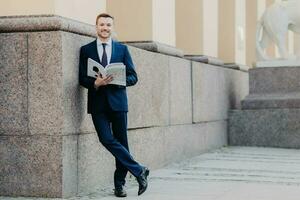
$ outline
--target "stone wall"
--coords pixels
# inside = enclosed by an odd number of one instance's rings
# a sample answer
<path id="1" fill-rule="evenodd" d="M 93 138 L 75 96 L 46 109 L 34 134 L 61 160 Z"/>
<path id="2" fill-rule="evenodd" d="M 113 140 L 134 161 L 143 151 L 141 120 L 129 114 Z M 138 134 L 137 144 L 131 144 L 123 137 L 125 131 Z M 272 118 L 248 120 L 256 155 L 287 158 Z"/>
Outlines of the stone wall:
<path id="1" fill-rule="evenodd" d="M 93 40 L 90 26 L 55 16 L 19 18 L 0 18 L 0 91 L 1 95 L 0 112 L 0 195 L 11 196 L 69 197 L 78 194 L 86 194 L 112 183 L 114 159 L 99 143 L 90 117 L 86 112 L 87 90 L 78 85 L 78 73 L 79 47 Z M 172 51 L 162 52 L 153 52 L 130 46 L 129 47 L 140 80 L 136 86 L 128 88 L 129 108 L 129 142 L 132 154 L 139 161 L 153 169 L 162 167 L 169 163 L 197 155 L 207 150 L 220 147 L 227 144 L 227 109 L 240 108 L 240 102 L 248 93 L 248 73 L 241 71 L 196 62 L 172 55 Z"/>

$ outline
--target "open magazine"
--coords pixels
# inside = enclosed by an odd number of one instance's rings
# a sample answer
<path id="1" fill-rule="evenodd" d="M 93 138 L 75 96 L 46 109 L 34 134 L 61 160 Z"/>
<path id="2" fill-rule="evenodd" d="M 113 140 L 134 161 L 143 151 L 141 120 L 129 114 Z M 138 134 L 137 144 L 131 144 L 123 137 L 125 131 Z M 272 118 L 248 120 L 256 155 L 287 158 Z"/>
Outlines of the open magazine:
<path id="1" fill-rule="evenodd" d="M 126 68 L 124 64 L 122 63 L 114 63 L 108 64 L 105 68 L 99 63 L 90 58 L 88 58 L 87 73 L 88 76 L 95 78 L 97 77 L 97 73 L 99 72 L 102 76 L 107 76 L 111 75 L 113 78 L 113 80 L 108 84 L 113 84 L 117 85 L 126 86 Z"/>

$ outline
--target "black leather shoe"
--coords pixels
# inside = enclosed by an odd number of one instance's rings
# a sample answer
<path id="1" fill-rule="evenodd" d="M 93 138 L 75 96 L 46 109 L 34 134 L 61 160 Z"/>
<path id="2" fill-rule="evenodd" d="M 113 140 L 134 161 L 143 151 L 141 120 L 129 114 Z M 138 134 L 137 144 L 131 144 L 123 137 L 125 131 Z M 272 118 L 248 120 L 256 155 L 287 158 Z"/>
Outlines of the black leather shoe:
<path id="1" fill-rule="evenodd" d="M 148 168 L 144 167 L 142 171 L 141 175 L 136 178 L 139 185 L 138 195 L 140 195 L 144 193 L 146 191 L 148 184 L 147 178 L 150 172 L 150 170 Z"/>
<path id="2" fill-rule="evenodd" d="M 114 191 L 114 195 L 117 197 L 126 197 L 127 195 L 126 191 L 122 188 L 115 188 Z"/>

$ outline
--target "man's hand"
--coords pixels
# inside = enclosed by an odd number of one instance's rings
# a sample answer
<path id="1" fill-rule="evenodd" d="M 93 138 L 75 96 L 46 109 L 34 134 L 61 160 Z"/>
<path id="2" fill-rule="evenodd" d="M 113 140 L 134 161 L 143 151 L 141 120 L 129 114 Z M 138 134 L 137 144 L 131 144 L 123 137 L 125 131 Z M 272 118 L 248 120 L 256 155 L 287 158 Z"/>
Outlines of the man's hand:
<path id="1" fill-rule="evenodd" d="M 99 72 L 97 76 L 97 77 L 94 83 L 94 85 L 96 89 L 101 86 L 103 86 L 109 84 L 113 79 L 114 78 L 110 75 L 106 77 L 102 76 Z"/>

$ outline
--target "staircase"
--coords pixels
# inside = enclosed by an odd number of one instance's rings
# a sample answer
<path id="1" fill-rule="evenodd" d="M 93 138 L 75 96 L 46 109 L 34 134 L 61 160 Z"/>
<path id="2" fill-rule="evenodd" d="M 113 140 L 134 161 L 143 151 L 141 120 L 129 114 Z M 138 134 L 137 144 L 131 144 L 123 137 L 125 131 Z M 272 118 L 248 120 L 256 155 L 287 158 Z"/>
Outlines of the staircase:
<path id="1" fill-rule="evenodd" d="M 257 68 L 249 70 L 249 95 L 241 102 L 242 106 L 241 110 L 233 110 L 229 111 L 229 120 L 228 127 L 229 145 L 248 146 L 280 147 L 285 148 L 300 148 L 300 67 L 267 67 L 265 68 Z"/>

